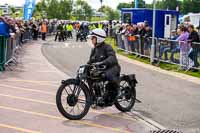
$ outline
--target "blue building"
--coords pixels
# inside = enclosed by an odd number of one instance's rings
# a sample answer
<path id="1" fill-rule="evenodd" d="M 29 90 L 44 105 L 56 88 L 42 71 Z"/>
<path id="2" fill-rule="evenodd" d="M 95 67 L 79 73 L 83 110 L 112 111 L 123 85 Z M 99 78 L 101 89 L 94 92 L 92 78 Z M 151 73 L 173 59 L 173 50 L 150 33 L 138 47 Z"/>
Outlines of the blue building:
<path id="1" fill-rule="evenodd" d="M 171 30 L 175 30 L 177 27 L 178 23 L 179 13 L 178 11 L 166 10 L 156 10 L 156 20 L 155 35 L 156 37 L 165 38 L 169 38 Z M 153 22 L 153 10 L 151 9 L 133 8 L 122 8 L 121 11 L 121 16 L 122 22 L 134 24 L 138 24 L 136 23 L 147 21 L 152 28 Z"/>

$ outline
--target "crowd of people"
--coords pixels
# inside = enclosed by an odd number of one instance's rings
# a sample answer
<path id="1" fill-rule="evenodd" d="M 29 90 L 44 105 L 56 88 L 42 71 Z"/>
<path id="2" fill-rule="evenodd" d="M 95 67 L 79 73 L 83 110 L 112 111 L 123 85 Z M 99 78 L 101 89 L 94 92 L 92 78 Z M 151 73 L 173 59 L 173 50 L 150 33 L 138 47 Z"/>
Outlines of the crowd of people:
<path id="1" fill-rule="evenodd" d="M 193 71 L 198 71 L 195 68 L 199 67 L 198 56 L 200 52 L 200 46 L 199 42 L 200 42 L 199 35 L 196 28 L 191 24 L 187 25 L 183 24 L 179 24 L 177 30 L 172 30 L 171 33 L 170 38 L 162 38 L 164 39 L 157 38 L 155 39 L 156 45 L 155 51 L 158 53 L 154 54 L 160 59 L 164 56 L 164 60 L 167 61 L 168 59 L 169 52 L 170 54 L 170 62 L 180 64 L 182 70 L 190 69 Z M 150 55 L 152 40 L 152 29 L 149 25 L 147 21 L 143 22 L 142 22 L 135 25 L 129 24 L 117 23 L 113 25 L 113 32 L 116 34 L 114 35 L 117 41 L 117 43 L 120 48 L 133 53 L 139 53 L 140 55 L 144 55 L 148 56 Z M 175 55 L 178 55 L 175 53 L 180 53 L 180 57 L 179 60 L 175 59 Z"/>
<path id="2" fill-rule="evenodd" d="M 0 35 L 4 35 L 4 36 L 8 37 L 12 36 L 16 34 L 20 34 L 20 39 L 23 44 L 23 38 L 24 32 L 28 32 L 33 40 L 37 40 L 40 36 L 42 40 L 46 40 L 46 34 L 55 34 L 55 41 L 64 41 L 69 38 L 73 38 L 74 34 L 77 42 L 78 40 L 83 41 L 87 41 L 87 36 L 92 30 L 97 28 L 104 29 L 107 35 L 116 38 L 118 46 L 123 49 L 135 53 L 140 53 L 140 55 L 150 55 L 152 39 L 152 29 L 149 25 L 147 21 L 136 24 L 129 24 L 121 23 L 117 21 L 109 22 L 97 22 L 93 23 L 87 22 L 73 22 L 65 20 L 55 20 L 57 19 L 49 20 L 45 19 L 39 20 L 31 20 L 27 21 L 14 19 L 9 17 L 0 17 Z M 200 52 L 200 45 L 195 43 L 200 42 L 199 35 L 193 25 L 186 25 L 180 24 L 177 30 L 172 30 L 171 33 L 170 38 L 157 40 L 160 44 L 156 48 L 159 52 L 159 58 L 162 58 L 164 54 L 164 60 L 168 60 L 168 53 L 170 53 L 170 61 L 174 63 L 180 63 L 183 69 L 188 69 L 184 66 L 194 67 L 198 68 L 199 64 L 198 59 L 198 55 Z M 175 59 L 176 53 L 180 53 L 180 60 Z"/>

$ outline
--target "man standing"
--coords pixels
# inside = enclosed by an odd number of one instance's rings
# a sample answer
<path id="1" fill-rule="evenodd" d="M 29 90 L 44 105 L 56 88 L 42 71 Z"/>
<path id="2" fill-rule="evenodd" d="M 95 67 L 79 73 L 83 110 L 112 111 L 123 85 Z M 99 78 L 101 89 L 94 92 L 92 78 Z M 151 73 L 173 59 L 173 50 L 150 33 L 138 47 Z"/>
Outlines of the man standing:
<path id="1" fill-rule="evenodd" d="M 33 40 L 37 40 L 38 36 L 38 27 L 35 21 L 32 25 L 33 39 Z"/>
<path id="2" fill-rule="evenodd" d="M 42 40 L 45 40 L 46 38 L 47 27 L 47 23 L 44 21 L 43 21 L 41 26 Z"/>
<path id="3" fill-rule="evenodd" d="M 189 25 L 188 28 L 189 34 L 190 32 L 188 40 L 191 44 L 192 49 L 191 50 L 189 53 L 189 59 L 190 57 L 193 62 L 194 62 L 194 66 L 192 67 L 198 67 L 199 65 L 197 58 L 198 58 L 198 52 L 200 51 L 199 48 L 200 50 L 200 45 L 196 43 L 200 42 L 198 34 L 194 29 L 194 26 L 193 25 Z M 192 70 L 195 71 L 197 70 Z"/>
<path id="4" fill-rule="evenodd" d="M 72 24 L 70 22 L 67 26 L 68 36 L 69 38 L 73 38 L 72 34 L 73 28 Z"/>

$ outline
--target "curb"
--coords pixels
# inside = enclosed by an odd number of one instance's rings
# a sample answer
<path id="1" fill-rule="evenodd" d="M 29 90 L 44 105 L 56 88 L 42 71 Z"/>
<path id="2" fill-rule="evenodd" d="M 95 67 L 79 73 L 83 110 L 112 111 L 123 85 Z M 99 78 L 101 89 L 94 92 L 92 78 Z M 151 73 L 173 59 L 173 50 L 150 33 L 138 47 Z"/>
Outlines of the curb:
<path id="1" fill-rule="evenodd" d="M 190 82 L 197 84 L 199 84 L 200 86 L 200 79 L 195 77 L 190 76 L 188 75 L 175 72 L 164 70 L 158 67 L 153 66 L 148 64 L 143 63 L 136 60 L 132 60 L 122 55 L 117 54 L 118 59 L 120 59 L 124 61 L 132 64 L 137 65 L 150 70 L 162 73 L 167 75 L 174 76 L 174 77 L 189 81 Z"/>

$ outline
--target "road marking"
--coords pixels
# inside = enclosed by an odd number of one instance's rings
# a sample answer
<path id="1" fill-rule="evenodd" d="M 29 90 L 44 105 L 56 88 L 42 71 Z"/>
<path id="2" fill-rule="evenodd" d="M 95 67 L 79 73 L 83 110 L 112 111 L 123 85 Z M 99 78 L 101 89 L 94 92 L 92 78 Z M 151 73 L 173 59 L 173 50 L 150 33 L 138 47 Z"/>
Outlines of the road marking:
<path id="1" fill-rule="evenodd" d="M 91 110 L 90 112 L 98 114 L 101 114 L 109 116 L 109 117 L 118 118 L 131 121 L 135 122 L 135 120 L 137 120 L 141 122 L 149 127 L 153 129 L 159 129 L 154 127 L 156 126 L 151 126 L 153 125 L 143 120 L 137 116 L 139 118 L 130 118 L 130 116 L 126 115 L 126 117 L 118 115 L 111 114 L 111 113 L 97 111 L 92 109 Z M 1 94 L 0 95 L 1 96 L 10 98 L 23 100 L 26 101 L 34 102 L 44 104 L 52 105 L 56 106 L 56 104 L 54 103 L 44 101 L 27 98 L 14 96 L 11 95 Z M 135 114 L 137 114 L 136 112 Z"/>
<path id="2" fill-rule="evenodd" d="M 21 90 L 33 92 L 40 93 L 44 94 L 51 95 L 55 96 L 55 93 L 52 93 L 44 91 L 37 90 L 33 89 L 29 89 L 21 87 L 12 86 L 3 84 L 0 84 L 0 87 L 4 87 L 11 88 Z M 6 88 L 2 88 L 4 89 Z"/>
<path id="3" fill-rule="evenodd" d="M 27 69 L 15 68 L 13 69 L 15 70 L 27 72 L 36 73 L 57 73 L 57 71 L 49 71 L 45 70 L 39 71 L 31 71 Z M 18 72 L 16 71 L 11 71 L 14 72 Z"/>
<path id="4" fill-rule="evenodd" d="M 52 86 L 55 87 L 59 87 L 59 85 L 56 85 L 56 83 L 60 83 L 58 82 L 54 81 L 56 82 L 52 81 L 43 81 L 29 80 L 14 80 L 16 79 L 12 80 L 7 79 L 2 81 L 15 82 L 24 82 L 37 84 L 42 85 Z M 54 83 L 55 83 L 55 84 L 54 84 Z"/>
<path id="5" fill-rule="evenodd" d="M 29 114 L 37 116 L 49 118 L 60 120 L 65 120 L 66 122 L 66 118 L 55 116 L 47 114 L 36 112 L 29 111 L 15 108 L 5 106 L 1 106 L 0 104 L 0 109 L 10 110 L 23 113 L 28 114 Z M 113 131 L 124 133 L 131 133 L 131 132 L 121 129 L 117 128 L 109 127 L 98 124 L 92 123 L 88 121 L 84 120 L 80 121 L 82 120 L 69 120 L 69 121 L 79 124 L 87 125 L 99 128 L 101 128 Z"/>
<path id="6" fill-rule="evenodd" d="M 0 96 L 7 97 L 15 99 L 20 99 L 21 100 L 33 102 L 45 104 L 52 105 L 57 105 L 55 103 L 47 102 L 39 100 L 27 98 L 15 96 L 3 94 L 1 92 Z"/>
<path id="7" fill-rule="evenodd" d="M 10 125 L 4 124 L 0 124 L 0 127 L 12 129 L 23 132 L 28 133 L 42 133 L 40 132 L 31 130 L 18 127 L 17 127 Z"/>
<path id="8" fill-rule="evenodd" d="M 150 122 L 150 119 L 148 119 L 145 117 L 141 117 L 142 115 L 137 114 L 139 113 L 135 113 L 133 114 L 137 115 L 138 118 L 133 118 L 136 120 L 138 120 L 148 126 L 148 127 L 155 128 L 155 127 L 161 129 L 164 129 L 164 127 L 157 123 L 152 120 Z M 38 90 L 28 89 L 20 87 L 11 86 L 5 85 L 0 84 L 0 86 L 11 88 L 22 90 L 27 91 L 35 92 L 54 96 L 57 94 L 48 92 Z M 133 119 L 129 118 L 129 115 L 128 117 L 118 116 L 108 113 L 103 113 L 99 111 L 93 110 L 91 112 L 99 114 L 103 114 L 111 117 L 119 118 L 128 120 L 136 122 Z M 18 99 L 21 99 L 29 101 L 41 103 L 45 104 L 56 105 L 53 103 L 51 103 L 37 100 L 25 98 L 19 98 L 18 96 Z M 14 97 L 14 96 L 12 97 L 13 99 Z M 8 96 L 10 97 L 12 96 Z M 17 98 L 16 96 L 15 98 Z M 155 123 L 155 126 L 154 125 Z"/>
<path id="9" fill-rule="evenodd" d="M 124 119 L 127 120 L 134 121 L 135 123 L 134 119 L 137 120 L 151 128 L 156 129 L 165 129 L 165 127 L 156 122 L 145 117 L 137 112 L 134 112 L 135 117 L 133 119 L 128 117 L 131 117 L 127 115 L 126 115 L 127 117 L 116 115 L 114 115 L 110 113 L 102 112 L 94 110 L 91 110 L 91 112 L 99 114 L 103 114 L 111 117 Z M 36 92 L 55 96 L 55 93 L 51 93 L 43 91 L 30 89 L 23 88 L 21 87 L 11 86 L 0 84 L 0 86 L 12 88 L 26 91 Z M 1 94 L 1 96 L 7 96 L 7 97 L 19 99 L 28 101 L 41 103 L 43 104 L 56 105 L 53 103 L 47 102 L 38 100 L 25 98 L 21 97 L 18 97 L 9 95 L 5 95 Z M 48 85 L 53 86 L 52 84 L 48 84 Z M 34 82 L 37 84 L 40 84 L 36 82 Z"/>

